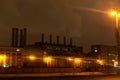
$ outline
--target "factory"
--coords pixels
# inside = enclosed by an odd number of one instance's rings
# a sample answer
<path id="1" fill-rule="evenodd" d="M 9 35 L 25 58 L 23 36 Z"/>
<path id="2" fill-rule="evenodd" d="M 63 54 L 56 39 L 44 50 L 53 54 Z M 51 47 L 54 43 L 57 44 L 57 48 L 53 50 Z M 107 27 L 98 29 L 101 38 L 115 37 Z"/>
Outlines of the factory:
<path id="1" fill-rule="evenodd" d="M 43 67 L 48 66 L 53 66 L 53 65 L 57 67 L 59 66 L 64 67 L 66 64 L 66 60 L 64 60 L 64 58 L 69 57 L 83 57 L 83 48 L 84 47 L 78 46 L 73 45 L 73 41 L 72 38 L 69 38 L 69 40 L 66 39 L 66 37 L 63 37 L 63 41 L 64 42 L 60 43 L 60 37 L 58 36 L 56 36 L 56 42 L 53 42 L 53 35 L 51 34 L 50 33 L 48 41 L 49 42 L 45 41 L 45 34 L 42 33 L 41 36 L 41 41 L 37 42 L 35 42 L 35 43 L 31 45 L 27 44 L 27 29 L 25 28 L 21 29 L 17 28 L 12 28 L 12 32 L 11 36 L 12 34 L 11 41 L 11 46 L 3 47 L 2 45 L 0 48 L 0 66 L 3 67 L 20 67 L 27 66 L 31 67 L 29 66 L 35 67 L 33 66 L 37 67 L 36 66 L 42 67 L 41 66 Z M 56 63 L 49 65 L 48 61 L 47 62 L 46 61 L 46 57 L 47 59 L 47 60 L 51 60 L 47 58 L 50 56 L 54 57 L 55 61 L 54 62 Z M 44 63 L 45 62 L 46 62 L 46 64 Z M 36 60 L 33 60 L 34 59 Z"/>
<path id="2" fill-rule="evenodd" d="M 25 52 L 24 54 L 25 51 L 23 47 L 24 46 L 26 45 L 26 28 L 20 30 L 17 28 L 12 28 L 12 33 L 11 46 L 1 46 L 0 49 L 0 66 L 3 67 L 19 67 L 23 66 L 24 58 L 24 56 Z"/>

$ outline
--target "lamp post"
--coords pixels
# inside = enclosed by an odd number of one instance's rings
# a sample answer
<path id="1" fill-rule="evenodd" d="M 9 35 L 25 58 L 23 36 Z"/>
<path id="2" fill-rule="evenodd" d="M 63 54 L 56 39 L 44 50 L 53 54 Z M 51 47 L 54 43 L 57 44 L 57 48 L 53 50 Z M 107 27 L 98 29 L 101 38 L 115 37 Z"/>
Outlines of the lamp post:
<path id="1" fill-rule="evenodd" d="M 117 50 L 117 54 L 118 58 L 117 56 L 118 60 L 118 65 L 117 74 L 119 74 L 120 76 L 120 49 L 119 51 L 120 47 L 120 45 L 119 41 L 120 43 L 119 38 L 119 22 L 120 10 L 116 9 L 112 9 L 114 10 L 110 13 L 115 16 L 116 23 L 115 24 L 116 36 L 117 45 L 116 46 Z"/>

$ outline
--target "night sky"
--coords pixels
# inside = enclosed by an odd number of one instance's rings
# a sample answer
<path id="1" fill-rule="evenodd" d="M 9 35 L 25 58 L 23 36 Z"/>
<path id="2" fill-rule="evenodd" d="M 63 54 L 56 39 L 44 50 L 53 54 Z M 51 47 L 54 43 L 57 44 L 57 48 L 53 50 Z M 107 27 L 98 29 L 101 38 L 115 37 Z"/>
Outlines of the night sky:
<path id="1" fill-rule="evenodd" d="M 28 29 L 28 44 L 31 43 L 31 44 L 37 41 L 37 42 L 41 40 L 41 33 L 45 33 L 46 41 L 48 38 L 49 34 L 53 34 L 54 41 L 56 40 L 56 36 L 59 35 L 60 37 L 60 42 L 61 44 L 63 40 L 63 36 L 66 36 L 68 40 L 71 36 L 73 38 L 74 44 L 82 46 L 86 49 L 83 50 L 87 50 L 90 49 L 90 45 L 96 44 L 115 45 L 115 18 L 109 14 L 109 12 L 113 7 L 120 9 L 120 0 L 0 0 L 0 45 L 10 45 L 11 41 L 11 28 L 14 27 L 24 28 L 24 27 Z"/>

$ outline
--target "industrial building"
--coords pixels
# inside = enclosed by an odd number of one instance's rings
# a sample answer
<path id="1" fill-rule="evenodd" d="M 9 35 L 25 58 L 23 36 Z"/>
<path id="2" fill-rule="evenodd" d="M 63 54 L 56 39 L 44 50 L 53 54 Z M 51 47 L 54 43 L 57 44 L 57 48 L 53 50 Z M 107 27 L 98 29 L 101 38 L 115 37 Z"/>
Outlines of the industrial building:
<path id="1" fill-rule="evenodd" d="M 9 67 L 7 66 L 12 67 L 19 67 L 23 66 L 23 59 L 24 55 L 23 57 L 24 51 L 22 48 L 18 48 L 6 47 L 0 47 L 0 66 L 3 67 Z"/>
<path id="2" fill-rule="evenodd" d="M 92 45 L 91 48 L 91 55 L 95 57 L 94 58 L 102 59 L 107 61 L 107 63 L 110 63 L 108 64 L 115 62 L 113 61 L 117 61 L 117 50 L 115 46 L 103 45 Z"/>
<path id="3" fill-rule="evenodd" d="M 74 57 L 72 58 L 78 57 L 82 57 L 83 53 L 83 47 L 81 47 L 73 45 L 73 41 L 71 37 L 69 40 L 69 42 L 66 41 L 66 37 L 63 37 L 63 43 L 60 43 L 59 40 L 60 37 L 58 36 L 56 36 L 56 42 L 53 42 L 52 39 L 52 35 L 50 34 L 49 38 L 49 42 L 46 42 L 44 36 L 44 34 L 41 34 L 41 41 L 39 42 L 35 42 L 35 44 L 31 45 L 27 45 L 27 29 L 25 28 L 21 29 L 17 28 L 12 28 L 12 35 L 11 42 L 11 46 L 7 47 L 0 47 L 0 66 L 5 67 L 5 66 L 14 67 L 45 67 L 63 67 L 70 65 L 68 62 L 67 57 Z M 35 57 L 35 60 L 30 60 L 33 59 L 34 59 Z M 51 61 L 52 58 L 52 63 Z M 53 60 L 54 58 L 54 62 Z"/>
<path id="4" fill-rule="evenodd" d="M 26 46 L 26 28 L 22 29 L 14 28 L 12 28 L 12 33 L 11 42 L 11 46 L 3 47 L 2 45 L 0 48 L 0 66 L 3 67 L 9 67 L 7 66 L 12 67 L 19 67 L 23 66 L 23 63 L 25 59 L 24 60 L 25 56 L 25 51 L 24 47 Z"/>
<path id="5" fill-rule="evenodd" d="M 25 50 L 27 54 L 27 56 L 32 55 L 37 57 L 39 59 L 37 59 L 33 61 L 27 59 L 25 62 L 25 65 L 28 65 L 33 67 L 37 64 L 37 66 L 41 67 L 45 66 L 58 67 L 63 67 L 67 66 L 66 67 L 69 65 L 70 67 L 70 64 L 68 62 L 67 57 L 83 57 L 84 53 L 83 55 L 83 47 L 81 46 L 77 46 L 73 45 L 73 41 L 71 37 L 69 40 L 69 42 L 67 42 L 66 37 L 63 37 L 63 41 L 64 42 L 60 43 L 60 37 L 58 36 L 56 36 L 56 42 L 54 42 L 52 41 L 53 37 L 50 33 L 49 37 L 49 41 L 47 43 L 45 40 L 45 36 L 42 32 L 41 37 L 41 41 L 39 42 L 35 42 L 35 44 L 31 45 L 27 45 L 25 48 Z M 52 56 L 52 59 L 55 59 L 50 62 L 49 61 L 49 59 L 46 65 L 42 63 L 46 61 L 44 61 L 47 56 L 51 61 L 51 59 Z M 48 63 L 48 62 L 50 63 L 48 64 Z M 34 63 L 34 66 L 33 65 Z"/>
<path id="6" fill-rule="evenodd" d="M 34 42 L 36 43 L 32 45 L 28 45 L 26 48 L 26 50 L 31 51 L 33 50 L 34 52 L 35 50 L 40 52 L 41 51 L 46 52 L 46 55 L 55 56 L 75 56 L 79 57 L 83 55 L 83 47 L 81 46 L 77 46 L 73 45 L 73 42 L 71 37 L 68 44 L 66 44 L 66 37 L 63 37 L 63 43 L 60 43 L 59 40 L 60 37 L 58 36 L 56 36 L 56 42 L 53 43 L 52 39 L 52 35 L 50 34 L 49 38 L 49 42 L 46 42 L 44 39 L 44 34 L 41 34 L 41 41 L 39 42 Z"/>

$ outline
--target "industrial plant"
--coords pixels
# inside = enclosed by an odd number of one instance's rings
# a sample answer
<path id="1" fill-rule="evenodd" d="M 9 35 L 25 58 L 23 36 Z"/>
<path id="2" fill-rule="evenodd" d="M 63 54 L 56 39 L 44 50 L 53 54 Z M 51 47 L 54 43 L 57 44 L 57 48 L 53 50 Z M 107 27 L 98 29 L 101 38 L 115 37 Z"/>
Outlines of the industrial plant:
<path id="1" fill-rule="evenodd" d="M 67 43 L 66 37 L 63 37 L 63 43 L 60 43 L 59 40 L 60 37 L 58 36 L 56 36 L 56 42 L 53 42 L 52 40 L 53 36 L 51 33 L 49 36 L 49 42 L 46 42 L 44 37 L 46 36 L 42 33 L 41 36 L 41 41 L 37 42 L 36 42 L 32 45 L 27 45 L 27 29 L 25 28 L 21 29 L 17 28 L 12 28 L 12 35 L 11 42 L 11 46 L 3 47 L 1 45 L 0 50 L 0 61 L 1 61 L 0 65 L 1 67 L 5 67 L 5 65 L 7 65 L 6 67 L 37 67 L 49 67 L 47 66 L 56 67 L 70 67 L 70 64 L 69 64 L 67 59 L 70 58 L 74 58 L 76 59 L 78 57 L 83 57 L 83 47 L 81 46 L 77 46 L 73 45 L 73 41 L 71 37 L 69 40 L 69 42 L 67 45 L 66 41 Z M 48 56 L 48 60 L 46 59 Z M 55 60 L 54 62 L 53 60 L 54 58 Z M 65 64 L 68 63 L 67 65 Z M 51 62 L 52 59 L 52 63 Z"/>
<path id="2" fill-rule="evenodd" d="M 108 66 L 116 67 L 118 63 L 117 62 L 116 48 L 114 46 L 110 46 L 96 45 L 91 46 L 91 51 L 89 56 L 84 54 L 82 46 L 77 46 L 73 44 L 73 40 L 74 39 L 63 36 L 64 37 L 56 36 L 55 35 L 56 40 L 53 40 L 53 36 L 55 36 L 51 34 L 48 36 L 48 40 L 45 40 L 45 34 L 43 33 L 41 33 L 41 40 L 32 44 L 27 44 L 27 29 L 25 28 L 21 29 L 17 28 L 12 28 L 11 46 L 3 47 L 2 45 L 0 48 L 0 67 L 9 68 L 74 68 L 80 68 L 80 70 L 91 69 L 97 70 L 101 69 L 100 67 L 106 66 L 110 65 Z M 62 39 L 62 42 L 60 42 L 60 39 Z"/>

